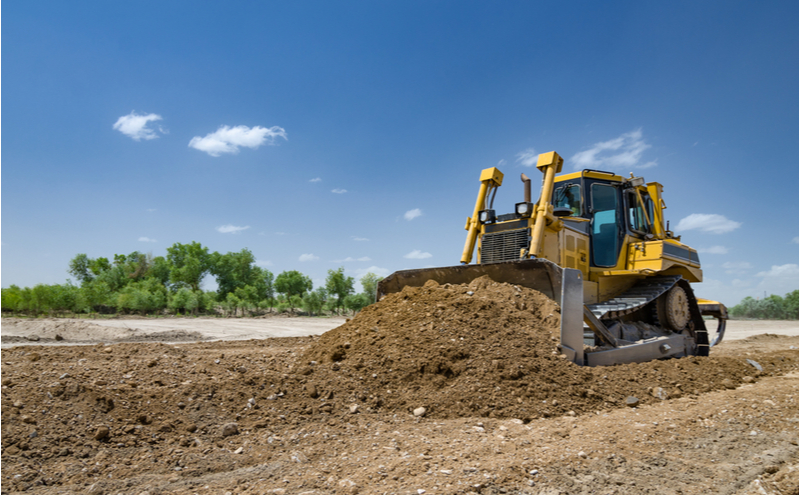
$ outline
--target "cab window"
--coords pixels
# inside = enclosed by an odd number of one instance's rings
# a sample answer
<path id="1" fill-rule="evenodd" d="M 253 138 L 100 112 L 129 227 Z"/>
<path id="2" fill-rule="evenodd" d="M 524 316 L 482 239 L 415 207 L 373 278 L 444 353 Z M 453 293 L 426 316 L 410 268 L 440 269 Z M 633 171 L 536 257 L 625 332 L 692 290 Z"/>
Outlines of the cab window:
<path id="1" fill-rule="evenodd" d="M 555 194 L 554 207 L 559 208 L 567 208 L 571 210 L 571 216 L 580 216 L 582 212 L 581 192 L 580 185 L 576 184 L 565 184 L 555 189 Z"/>
<path id="2" fill-rule="evenodd" d="M 619 249 L 619 222 L 617 218 L 618 206 L 617 188 L 605 184 L 595 183 L 591 185 L 591 205 L 592 209 L 591 228 L 592 236 L 591 243 L 592 259 L 595 266 L 610 267 L 616 265 Z"/>
<path id="3" fill-rule="evenodd" d="M 647 220 L 653 221 L 653 204 L 647 193 L 640 193 L 645 208 L 644 210 L 634 191 L 630 191 L 627 195 L 628 211 L 628 222 L 630 230 L 642 234 L 650 233 L 651 229 L 648 224 Z M 645 210 L 647 214 L 645 216 Z"/>

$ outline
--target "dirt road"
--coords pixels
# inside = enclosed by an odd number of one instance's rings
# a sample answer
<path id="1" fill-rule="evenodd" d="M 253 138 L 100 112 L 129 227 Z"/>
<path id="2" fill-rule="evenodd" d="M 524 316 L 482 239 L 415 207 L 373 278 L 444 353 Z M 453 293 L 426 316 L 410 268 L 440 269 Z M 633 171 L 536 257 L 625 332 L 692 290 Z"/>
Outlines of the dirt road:
<path id="1" fill-rule="evenodd" d="M 239 340 L 320 335 L 345 323 L 346 319 L 339 317 L 313 318 L 309 317 L 277 317 L 243 319 L 231 318 L 159 318 L 111 319 L 65 319 L 47 318 L 35 319 L 3 318 L 1 330 L 3 348 L 24 344 L 86 344 L 118 342 L 190 342 L 206 340 Z M 800 325 L 798 321 L 729 320 L 724 340 L 736 340 L 759 334 L 798 336 Z M 708 329 L 716 329 L 713 321 Z"/>
<path id="2" fill-rule="evenodd" d="M 479 289 L 429 287 L 401 294 L 347 322 L 328 320 L 214 320 L 162 320 L 144 330 L 151 320 L 116 321 L 100 329 L 61 321 L 3 322 L 2 379 L 2 493 L 174 494 L 473 494 L 789 494 L 798 493 L 798 323 L 761 327 L 766 334 L 745 336 L 762 322 L 747 322 L 745 328 L 733 328 L 708 359 L 694 357 L 602 368 L 581 368 L 560 358 L 555 346 L 558 314 L 544 303 L 528 307 L 513 299 L 515 288 L 504 286 Z M 204 339 L 288 331 L 323 332 L 306 326 L 306 321 L 339 327 L 324 335 L 211 342 Z M 35 330 L 40 341 L 7 347 L 6 339 L 31 338 Z M 146 336 L 170 340 L 178 334 L 188 342 L 147 342 Z M 38 345 L 74 342 L 104 341 L 94 345 Z M 114 344 L 111 334 L 123 340 L 141 338 L 139 342 Z M 221 331 L 227 323 L 239 324 L 235 331 Z M 438 299 L 430 295 L 438 290 L 450 291 Z"/>

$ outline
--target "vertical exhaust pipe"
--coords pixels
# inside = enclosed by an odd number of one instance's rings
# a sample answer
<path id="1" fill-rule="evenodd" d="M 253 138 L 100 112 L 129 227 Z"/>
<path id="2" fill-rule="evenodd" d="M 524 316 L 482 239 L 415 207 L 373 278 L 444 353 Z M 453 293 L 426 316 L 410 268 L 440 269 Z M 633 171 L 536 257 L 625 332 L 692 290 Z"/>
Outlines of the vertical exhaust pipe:
<path id="1" fill-rule="evenodd" d="M 524 185 L 524 202 L 529 203 L 531 202 L 531 179 L 527 177 L 523 172 L 521 175 L 521 179 Z"/>

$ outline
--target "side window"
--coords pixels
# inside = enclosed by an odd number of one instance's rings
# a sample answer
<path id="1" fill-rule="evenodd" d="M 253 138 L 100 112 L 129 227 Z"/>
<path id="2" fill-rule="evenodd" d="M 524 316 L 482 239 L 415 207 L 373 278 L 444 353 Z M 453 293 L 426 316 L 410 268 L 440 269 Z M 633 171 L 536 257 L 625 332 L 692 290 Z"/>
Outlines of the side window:
<path id="1" fill-rule="evenodd" d="M 581 194 L 580 185 L 576 184 L 567 184 L 559 187 L 555 190 L 554 201 L 554 207 L 561 208 L 570 208 L 572 216 L 580 216 L 582 213 Z"/>
<path id="2" fill-rule="evenodd" d="M 592 217 L 591 221 L 592 243 L 592 259 L 595 266 L 611 267 L 616 265 L 619 249 L 619 223 L 617 218 L 618 204 L 617 191 L 615 187 L 596 183 L 591 185 Z"/>
<path id="3" fill-rule="evenodd" d="M 640 193 L 646 210 L 642 208 L 642 205 L 639 201 L 635 192 L 631 191 L 627 193 L 628 213 L 628 220 L 629 228 L 633 231 L 642 234 L 650 233 L 650 227 L 648 224 L 648 218 L 652 223 L 653 215 L 653 205 L 647 193 Z"/>

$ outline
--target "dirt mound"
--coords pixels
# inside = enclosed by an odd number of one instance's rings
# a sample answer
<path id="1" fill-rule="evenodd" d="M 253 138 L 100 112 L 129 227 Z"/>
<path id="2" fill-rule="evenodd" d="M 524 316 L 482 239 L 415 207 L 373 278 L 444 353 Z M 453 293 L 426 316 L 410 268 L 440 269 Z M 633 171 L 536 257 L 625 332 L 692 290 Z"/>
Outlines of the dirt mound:
<path id="1" fill-rule="evenodd" d="M 2 322 L 3 328 L 2 343 L 9 344 L 30 342 L 47 343 L 59 342 L 64 343 L 114 342 L 157 342 L 161 341 L 188 342 L 207 340 L 200 332 L 177 329 L 155 332 L 149 332 L 134 328 L 114 328 L 100 325 L 87 321 L 58 319 L 54 318 L 38 319 L 4 318 Z"/>
<path id="2" fill-rule="evenodd" d="M 483 276 L 468 285 L 439 285 L 432 281 L 419 288 L 408 287 L 363 310 L 356 318 L 322 336 L 310 346 L 298 365 L 300 374 L 308 376 L 306 387 L 314 398 L 342 399 L 353 404 L 364 402 L 370 409 L 409 412 L 424 406 L 427 416 L 443 418 L 475 416 L 530 419 L 624 406 L 628 397 L 635 396 L 640 404 L 735 386 L 758 375 L 759 371 L 742 359 L 720 358 L 690 358 L 598 368 L 580 367 L 564 359 L 557 350 L 561 311 L 554 302 L 535 290 L 504 283 L 496 283 Z"/>

